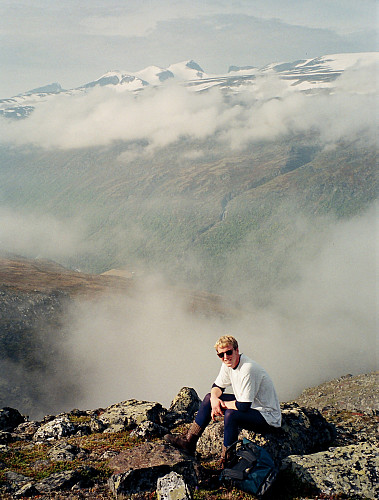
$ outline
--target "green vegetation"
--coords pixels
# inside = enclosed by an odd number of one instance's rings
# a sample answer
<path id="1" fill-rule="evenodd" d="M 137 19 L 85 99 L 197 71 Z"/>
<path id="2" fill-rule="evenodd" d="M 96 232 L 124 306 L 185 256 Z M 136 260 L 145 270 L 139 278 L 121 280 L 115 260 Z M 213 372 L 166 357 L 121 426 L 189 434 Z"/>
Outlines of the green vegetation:
<path id="1" fill-rule="evenodd" d="M 222 274 L 231 254 L 238 253 L 252 240 L 256 247 L 272 252 L 287 233 L 284 229 L 293 227 L 301 214 L 312 227 L 315 218 L 330 216 L 334 218 L 351 217 L 360 213 L 377 197 L 376 151 L 361 142 L 335 145 L 334 149 L 323 150 L 316 137 L 293 136 L 280 141 L 252 144 L 248 150 L 233 152 L 216 149 L 212 141 L 180 142 L 162 149 L 153 157 L 139 156 L 130 161 L 123 155 L 131 145 L 119 143 L 110 148 L 61 151 L 46 151 L 35 148 L 17 148 L 1 147 L 0 190 L 1 204 L 13 210 L 56 217 L 70 226 L 72 219 L 80 218 L 84 224 L 83 242 L 72 255 L 57 258 L 62 264 L 88 272 L 100 272 L 116 267 L 143 268 L 149 270 L 162 270 L 170 276 L 196 283 L 208 268 L 212 270 L 212 280 L 201 280 L 210 291 L 217 291 L 222 284 Z M 209 152 L 195 160 L 186 159 L 185 153 L 195 150 Z M 276 252 L 275 258 L 283 262 L 283 257 Z M 280 248 L 284 256 L 288 248 Z"/>
<path id="2" fill-rule="evenodd" d="M 40 445 L 30 446 L 29 444 L 21 442 L 14 444 L 9 447 L 9 451 L 5 452 L 0 452 L 0 461 L 4 464 L 4 468 L 0 472 L 0 480 L 3 480 L 5 471 L 9 470 L 30 477 L 36 480 L 40 480 L 45 478 L 56 472 L 60 472 L 64 470 L 68 470 L 75 467 L 75 463 L 63 461 L 51 463 L 48 459 L 48 454 L 49 447 L 45 445 Z M 77 461 L 77 466 L 80 464 Z"/>
<path id="3" fill-rule="evenodd" d="M 8 470 L 30 477 L 36 481 L 44 479 L 54 473 L 66 470 L 74 470 L 83 466 L 85 462 L 81 459 L 67 460 L 51 462 L 49 455 L 52 445 L 42 444 L 33 445 L 28 442 L 21 441 L 11 444 L 6 452 L 0 452 L 0 461 L 3 465 L 0 474 L 0 482 L 4 482 L 4 475 Z M 106 452 L 118 452 L 137 445 L 141 442 L 141 439 L 130 436 L 130 432 L 119 432 L 112 434 L 93 433 L 87 436 L 73 437 L 67 440 L 68 443 L 76 446 L 82 449 L 90 455 L 88 462 L 96 471 L 98 480 L 106 479 L 110 476 L 112 472 L 107 466 L 108 460 L 100 457 Z M 82 422 L 86 421 L 85 417 L 77 417 Z M 76 417 L 72 416 L 69 418 L 73 421 Z"/>

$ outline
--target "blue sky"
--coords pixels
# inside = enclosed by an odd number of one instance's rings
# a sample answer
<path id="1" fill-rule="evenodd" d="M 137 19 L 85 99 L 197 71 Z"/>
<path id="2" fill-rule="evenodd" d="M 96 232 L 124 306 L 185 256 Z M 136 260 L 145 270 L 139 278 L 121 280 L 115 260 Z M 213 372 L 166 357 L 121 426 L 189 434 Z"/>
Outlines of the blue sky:
<path id="1" fill-rule="evenodd" d="M 253 65 L 259 67 L 271 62 L 290 61 L 341 52 L 363 52 L 376 50 L 377 5 L 375 0 L 276 0 L 143 0 L 36 0 L 30 1 L 0 0 L 0 98 L 8 97 L 27 90 L 53 82 L 58 82 L 65 88 L 72 88 L 97 78 L 109 70 L 137 71 L 153 64 L 163 67 L 184 60 L 194 59 L 208 73 L 226 73 L 230 65 Z"/>

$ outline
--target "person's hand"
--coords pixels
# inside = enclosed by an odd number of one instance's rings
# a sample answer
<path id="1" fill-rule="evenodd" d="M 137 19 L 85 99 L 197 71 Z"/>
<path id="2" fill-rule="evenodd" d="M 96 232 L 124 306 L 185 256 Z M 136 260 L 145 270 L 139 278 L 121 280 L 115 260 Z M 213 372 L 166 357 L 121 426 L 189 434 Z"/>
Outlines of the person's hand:
<path id="1" fill-rule="evenodd" d="M 238 409 L 236 407 L 236 401 L 235 400 L 231 401 L 221 401 L 221 408 L 224 413 L 226 409 L 230 409 L 234 410 Z"/>
<path id="2" fill-rule="evenodd" d="M 211 398 L 211 408 L 212 406 L 211 417 L 214 422 L 219 417 L 223 417 L 223 401 L 222 401 L 218 398 Z"/>

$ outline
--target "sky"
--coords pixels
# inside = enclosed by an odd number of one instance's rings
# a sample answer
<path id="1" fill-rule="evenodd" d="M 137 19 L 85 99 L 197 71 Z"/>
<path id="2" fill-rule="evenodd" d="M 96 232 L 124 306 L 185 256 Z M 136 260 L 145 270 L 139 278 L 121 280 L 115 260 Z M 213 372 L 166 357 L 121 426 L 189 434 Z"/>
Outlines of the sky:
<path id="1" fill-rule="evenodd" d="M 0 98 L 6 98 L 54 82 L 59 82 L 63 88 L 73 88 L 93 80 L 110 70 L 137 71 L 151 65 L 163 67 L 186 60 L 195 60 L 208 74 L 225 74 L 231 65 L 243 66 L 248 65 L 260 67 L 271 62 L 292 61 L 343 52 L 366 52 L 378 50 L 376 32 L 378 12 L 376 0 L 302 0 L 300 9 L 298 0 L 144 0 L 59 0 L 36 0 L 32 1 L 0 0 Z"/>

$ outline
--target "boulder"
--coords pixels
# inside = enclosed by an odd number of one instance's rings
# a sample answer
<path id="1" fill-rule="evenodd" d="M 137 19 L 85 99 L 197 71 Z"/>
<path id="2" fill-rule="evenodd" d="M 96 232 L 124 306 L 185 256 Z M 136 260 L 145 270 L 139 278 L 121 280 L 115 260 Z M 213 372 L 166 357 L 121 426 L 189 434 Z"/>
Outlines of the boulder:
<path id="1" fill-rule="evenodd" d="M 14 430 L 14 434 L 16 434 L 18 438 L 18 439 L 27 441 L 32 439 L 34 437 L 33 436 L 41 425 L 41 423 L 34 421 L 27 421 L 29 422 L 24 422 L 18 425 Z"/>
<path id="2" fill-rule="evenodd" d="M 334 426 L 326 421 L 319 411 L 311 408 L 302 408 L 293 403 L 289 404 L 285 403 L 281 405 L 282 413 L 282 427 L 263 434 L 245 430 L 241 430 L 239 437 L 241 439 L 245 437 L 266 449 L 278 464 L 284 458 L 290 455 L 297 454 L 305 454 L 312 453 L 323 450 L 330 446 L 336 434 Z M 197 450 L 205 457 L 214 457 L 220 455 L 223 441 L 223 422 L 211 423 L 204 432 L 198 443 Z"/>
<path id="3" fill-rule="evenodd" d="M 32 481 L 33 480 L 29 477 L 12 471 L 5 471 L 3 474 L 4 478 L 7 482 L 7 485 L 10 491 L 15 492 L 22 488 L 24 486 Z"/>
<path id="4" fill-rule="evenodd" d="M 211 422 L 207 427 L 200 438 L 197 444 L 197 451 L 201 454 L 203 458 L 219 458 L 221 454 L 223 441 L 224 427 L 223 421 L 219 422 Z"/>
<path id="5" fill-rule="evenodd" d="M 12 408 L 8 407 L 0 408 L 0 430 L 10 432 L 14 430 L 18 425 L 25 421 L 25 417 L 23 417 L 17 409 Z"/>
<path id="6" fill-rule="evenodd" d="M 150 421 L 144 421 L 129 434 L 133 437 L 141 437 L 145 439 L 151 439 L 157 437 L 161 437 L 168 433 L 169 431 L 167 428 Z"/>
<path id="7" fill-rule="evenodd" d="M 162 424 L 163 422 L 166 411 L 161 404 L 153 402 L 139 401 L 133 399 L 116 404 L 109 407 L 101 414 L 98 420 L 106 427 L 105 432 L 118 432 L 134 428 L 145 421 L 150 421 L 157 424 Z"/>
<path id="8" fill-rule="evenodd" d="M 33 440 L 38 443 L 41 442 L 55 440 L 64 437 L 70 436 L 76 433 L 76 429 L 75 427 L 66 416 L 58 416 L 58 417 L 40 426 L 34 435 Z"/>
<path id="9" fill-rule="evenodd" d="M 83 486 L 86 485 L 93 484 L 88 478 L 97 474 L 97 472 L 93 467 L 85 466 L 75 470 L 71 470 L 54 473 L 41 481 L 35 484 L 37 490 L 42 493 L 50 493 L 55 491 L 66 490 L 71 488 L 78 483 Z"/>
<path id="10" fill-rule="evenodd" d="M 157 484 L 157 494 L 158 500 L 191 500 L 191 495 L 189 490 L 182 476 L 173 471 L 172 472 L 158 479 Z"/>
<path id="11" fill-rule="evenodd" d="M 20 498 L 33 497 L 39 495 L 40 493 L 35 487 L 33 483 L 29 482 L 30 483 L 27 483 L 14 493 L 13 497 L 16 498 Z"/>
<path id="12" fill-rule="evenodd" d="M 58 461 L 72 461 L 77 458 L 81 458 L 85 457 L 86 453 L 84 450 L 76 446 L 72 445 L 67 442 L 63 441 L 58 443 L 49 450 L 47 454 L 50 460 L 55 462 Z"/>
<path id="13" fill-rule="evenodd" d="M 166 416 L 166 420 L 167 424 L 171 427 L 183 423 L 188 423 L 193 421 L 195 413 L 197 412 L 200 406 L 201 401 L 196 392 L 193 388 L 183 387 L 179 392 L 171 403 Z"/>
<path id="14" fill-rule="evenodd" d="M 147 442 L 137 447 L 126 450 L 110 460 L 108 466 L 115 471 L 108 482 L 108 486 L 116 498 L 128 497 L 148 492 L 152 492 L 156 490 L 157 482 L 159 478 L 173 471 L 181 475 L 189 487 L 194 487 L 197 483 L 196 465 L 194 459 L 183 453 L 164 443 L 155 443 Z"/>
<path id="15" fill-rule="evenodd" d="M 359 443 L 359 444 L 335 448 L 331 448 L 327 451 L 302 456 L 293 454 L 282 461 L 282 469 L 291 471 L 299 480 L 316 488 L 321 494 L 330 495 L 345 495 L 350 498 L 354 497 L 375 499 L 379 498 L 379 455 L 377 447 L 370 443 Z"/>
<path id="16" fill-rule="evenodd" d="M 0 445 L 6 445 L 10 443 L 15 441 L 15 438 L 13 434 L 9 432 L 1 431 L 0 432 Z"/>

